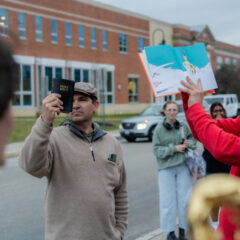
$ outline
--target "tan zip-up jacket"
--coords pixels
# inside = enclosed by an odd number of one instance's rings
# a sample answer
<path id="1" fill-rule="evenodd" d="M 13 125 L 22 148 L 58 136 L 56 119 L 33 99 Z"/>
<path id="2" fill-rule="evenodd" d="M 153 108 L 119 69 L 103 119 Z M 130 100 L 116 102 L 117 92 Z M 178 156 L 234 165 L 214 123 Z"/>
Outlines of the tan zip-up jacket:
<path id="1" fill-rule="evenodd" d="M 45 229 L 45 240 L 122 240 L 127 226 L 128 206 L 128 201 L 126 185 L 126 174 L 122 156 L 122 151 L 119 142 L 109 134 L 104 135 L 91 143 L 75 134 L 69 130 L 68 126 L 64 126 L 53 128 L 46 124 L 40 116 L 26 140 L 19 159 L 19 164 L 24 170 L 32 175 L 40 178 L 46 176 L 48 180 L 45 207 L 45 216 L 46 220 Z M 116 154 L 116 163 L 112 161 L 108 160 L 111 154 Z M 94 154 L 94 161 L 92 155 L 91 148 Z"/>

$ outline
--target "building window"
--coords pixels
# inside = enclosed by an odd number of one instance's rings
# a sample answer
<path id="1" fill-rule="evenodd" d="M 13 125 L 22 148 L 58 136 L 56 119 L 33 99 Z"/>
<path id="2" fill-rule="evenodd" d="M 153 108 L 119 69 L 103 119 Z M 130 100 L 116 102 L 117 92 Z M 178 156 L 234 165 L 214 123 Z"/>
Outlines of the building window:
<path id="1" fill-rule="evenodd" d="M 90 81 L 89 70 L 87 69 L 74 69 L 74 81 L 77 82 L 90 82 L 89 79 Z"/>
<path id="2" fill-rule="evenodd" d="M 97 47 L 96 31 L 96 30 L 97 29 L 93 27 L 92 29 L 91 27 L 91 45 L 92 49 L 96 49 Z"/>
<path id="3" fill-rule="evenodd" d="M 128 80 L 128 90 L 129 94 L 128 95 L 130 104 L 132 102 L 138 102 L 138 78 L 134 77 L 130 77 Z"/>
<path id="4" fill-rule="evenodd" d="M 83 25 L 79 25 L 79 45 L 80 47 L 84 47 L 85 43 L 84 40 L 84 26 Z"/>
<path id="5" fill-rule="evenodd" d="M 81 70 L 79 69 L 74 69 L 74 81 L 77 82 L 81 82 L 81 78 L 82 80 L 81 75 Z"/>
<path id="6" fill-rule="evenodd" d="M 105 98 L 105 102 L 109 104 L 113 104 L 114 102 L 113 98 L 114 94 L 113 89 L 114 84 L 113 83 L 113 72 L 109 71 L 107 71 L 107 78 L 106 89 Z"/>
<path id="7" fill-rule="evenodd" d="M 232 61 L 234 69 L 236 69 L 237 71 L 238 67 L 238 60 L 237 59 L 233 59 Z"/>
<path id="8" fill-rule="evenodd" d="M 63 73 L 62 72 L 62 67 L 58 67 L 46 66 L 45 69 L 45 77 L 47 78 L 48 84 L 48 91 L 50 92 L 52 88 L 52 79 L 55 78 L 62 78 Z"/>
<path id="9" fill-rule="evenodd" d="M 83 69 L 83 82 L 89 82 L 89 70 L 85 69 Z"/>
<path id="10" fill-rule="evenodd" d="M 71 24 L 72 23 L 69 22 L 65 23 L 65 33 L 66 37 L 65 35 L 66 39 L 66 45 L 71 45 L 72 43 L 71 28 Z"/>
<path id="11" fill-rule="evenodd" d="M 33 104 L 33 93 L 32 80 L 31 65 L 20 64 L 19 66 L 20 68 L 20 80 L 18 88 L 13 97 L 12 101 L 12 105 L 15 106 L 32 106 Z"/>
<path id="12" fill-rule="evenodd" d="M 93 82 L 94 85 L 97 86 L 99 95 L 100 103 L 113 104 L 114 102 L 114 87 L 113 76 L 113 72 L 103 68 L 104 69 L 99 69 L 93 72 L 95 79 Z"/>
<path id="13" fill-rule="evenodd" d="M 56 19 L 52 19 L 51 22 L 51 42 L 53 43 L 57 43 L 58 41 L 58 36 L 57 25 L 57 21 Z"/>
<path id="14" fill-rule="evenodd" d="M 35 19 L 35 28 L 36 40 L 38 41 L 42 41 L 43 39 L 42 24 L 42 17 L 38 16 L 36 16 Z"/>
<path id="15" fill-rule="evenodd" d="M 102 41 L 103 46 L 103 50 L 106 51 L 108 48 L 108 43 L 107 34 L 107 30 L 103 29 L 102 32 L 102 37 L 103 43 Z"/>
<path id="16" fill-rule="evenodd" d="M 120 33 L 119 36 L 119 48 L 121 53 L 126 53 L 127 51 L 127 35 L 122 33 Z"/>
<path id="17" fill-rule="evenodd" d="M 143 37 L 139 37 L 138 40 L 138 52 L 142 52 L 142 51 L 144 48 L 145 42 Z"/>
<path id="18" fill-rule="evenodd" d="M 24 13 L 19 13 L 18 16 L 19 33 L 20 38 L 22 39 L 26 39 L 26 14 Z"/>
<path id="19" fill-rule="evenodd" d="M 223 58 L 221 56 L 217 56 L 217 69 L 220 69 L 223 63 Z"/>
<path id="20" fill-rule="evenodd" d="M 8 13 L 6 9 L 1 9 L 0 7 L 0 35 L 4 36 L 8 36 Z"/>
<path id="21" fill-rule="evenodd" d="M 230 58 L 225 58 L 225 63 L 226 65 L 230 65 L 231 63 L 231 62 Z"/>

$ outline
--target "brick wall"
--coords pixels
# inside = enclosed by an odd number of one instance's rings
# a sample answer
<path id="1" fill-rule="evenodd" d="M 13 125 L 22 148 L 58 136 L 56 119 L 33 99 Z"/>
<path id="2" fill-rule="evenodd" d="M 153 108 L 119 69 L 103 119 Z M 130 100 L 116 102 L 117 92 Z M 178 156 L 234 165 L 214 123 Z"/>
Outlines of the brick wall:
<path id="1" fill-rule="evenodd" d="M 73 0 L 60 0 L 56 1 L 48 0 L 39 1 L 33 0 L 17 0 L 13 2 L 3 1 L 3 5 L 8 9 L 8 18 L 9 30 L 18 36 L 18 12 L 26 12 L 26 24 L 27 36 L 26 40 L 19 40 L 15 46 L 15 52 L 17 55 L 30 56 L 41 58 L 53 58 L 72 61 L 77 61 L 97 63 L 111 64 L 115 66 L 115 74 L 114 78 L 115 86 L 115 103 L 128 104 L 128 75 L 133 74 L 139 76 L 139 103 L 151 103 L 150 88 L 138 56 L 138 37 L 144 37 L 147 46 L 149 35 L 149 22 L 144 19 L 91 5 Z M 35 16 L 42 16 L 43 36 L 43 41 L 38 43 L 35 39 Z M 128 51 L 125 55 L 119 52 L 119 32 L 127 34 L 128 42 Z M 58 44 L 51 43 L 51 21 L 54 17 L 58 20 Z M 78 24 L 83 24 L 85 27 L 85 47 L 81 49 L 78 45 Z M 65 42 L 65 22 L 71 21 L 72 35 L 72 46 L 67 46 Z M 96 27 L 97 31 L 97 49 L 91 49 L 91 27 Z M 103 52 L 102 41 L 102 29 L 107 29 L 108 33 L 108 50 Z M 116 89 L 118 84 L 121 84 L 121 90 Z"/>

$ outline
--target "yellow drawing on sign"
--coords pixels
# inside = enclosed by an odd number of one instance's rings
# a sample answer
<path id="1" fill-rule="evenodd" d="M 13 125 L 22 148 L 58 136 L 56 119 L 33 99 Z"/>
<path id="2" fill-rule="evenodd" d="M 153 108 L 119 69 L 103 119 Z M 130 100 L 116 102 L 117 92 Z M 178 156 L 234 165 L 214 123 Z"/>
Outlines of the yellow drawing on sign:
<path id="1" fill-rule="evenodd" d="M 189 62 L 186 55 L 184 51 L 183 52 L 183 56 L 184 60 L 183 65 L 185 68 L 187 70 L 191 72 L 191 74 L 196 74 L 196 68 L 193 64 Z"/>

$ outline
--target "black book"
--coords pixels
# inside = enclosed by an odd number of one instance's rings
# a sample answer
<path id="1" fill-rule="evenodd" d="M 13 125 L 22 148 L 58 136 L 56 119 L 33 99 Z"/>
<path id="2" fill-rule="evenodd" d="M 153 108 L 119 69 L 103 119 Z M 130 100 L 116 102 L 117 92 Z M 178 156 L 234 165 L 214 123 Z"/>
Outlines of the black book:
<path id="1" fill-rule="evenodd" d="M 61 112 L 67 113 L 72 112 L 73 96 L 74 90 L 74 86 L 75 82 L 71 80 L 54 78 L 52 82 L 52 93 L 56 93 L 61 94 L 61 98 L 60 98 L 63 103 L 63 109 Z"/>

